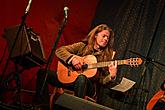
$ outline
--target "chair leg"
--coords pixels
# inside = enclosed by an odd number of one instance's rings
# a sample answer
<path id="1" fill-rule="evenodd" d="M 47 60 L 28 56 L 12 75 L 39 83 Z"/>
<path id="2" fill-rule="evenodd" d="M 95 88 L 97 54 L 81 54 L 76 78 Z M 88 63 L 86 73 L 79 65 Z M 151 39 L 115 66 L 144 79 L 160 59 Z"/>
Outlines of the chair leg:
<path id="1" fill-rule="evenodd" d="M 63 93 L 64 93 L 64 92 L 63 88 L 59 88 L 55 87 L 52 94 L 51 93 L 50 100 L 50 110 L 53 110 L 54 104 L 55 99 L 57 98 L 56 95 L 58 95 L 58 96 Z"/>
<path id="2" fill-rule="evenodd" d="M 85 95 L 84 99 L 92 102 L 96 103 L 96 100 L 90 97 L 86 96 Z"/>

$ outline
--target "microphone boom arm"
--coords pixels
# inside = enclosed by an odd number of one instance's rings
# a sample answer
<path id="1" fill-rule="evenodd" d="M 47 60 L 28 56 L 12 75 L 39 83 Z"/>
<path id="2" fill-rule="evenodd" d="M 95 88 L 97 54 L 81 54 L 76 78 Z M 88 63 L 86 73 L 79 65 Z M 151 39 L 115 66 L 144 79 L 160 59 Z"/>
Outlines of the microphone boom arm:
<path id="1" fill-rule="evenodd" d="M 146 57 L 142 55 L 139 53 L 135 52 L 131 50 L 128 51 L 139 56 L 145 59 L 146 59 L 147 62 L 157 63 L 158 64 L 165 67 L 165 64 L 162 63 L 154 60 L 154 59 L 150 57 Z"/>

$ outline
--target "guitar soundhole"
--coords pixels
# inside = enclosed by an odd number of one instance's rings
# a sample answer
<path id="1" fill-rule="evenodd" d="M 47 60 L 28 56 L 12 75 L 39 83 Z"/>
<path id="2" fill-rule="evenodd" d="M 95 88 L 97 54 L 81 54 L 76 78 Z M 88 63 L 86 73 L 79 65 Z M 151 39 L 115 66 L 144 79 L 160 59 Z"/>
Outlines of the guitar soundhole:
<path id="1" fill-rule="evenodd" d="M 84 70 L 88 68 L 88 66 L 89 65 L 85 64 L 82 66 L 82 70 Z"/>
<path id="2" fill-rule="evenodd" d="M 83 64 L 81 69 L 76 69 L 74 66 L 69 69 L 72 69 L 74 71 L 83 71 L 87 69 L 88 68 L 88 64 L 84 64 L 84 66 Z"/>

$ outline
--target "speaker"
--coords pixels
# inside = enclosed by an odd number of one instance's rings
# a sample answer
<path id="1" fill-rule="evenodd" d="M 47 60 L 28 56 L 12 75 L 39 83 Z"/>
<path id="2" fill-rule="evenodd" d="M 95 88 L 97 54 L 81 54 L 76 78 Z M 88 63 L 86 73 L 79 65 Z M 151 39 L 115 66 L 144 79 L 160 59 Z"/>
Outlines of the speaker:
<path id="1" fill-rule="evenodd" d="M 98 104 L 95 103 L 81 98 L 65 93 L 61 94 L 54 102 L 54 106 L 53 109 L 56 110 L 58 108 L 59 110 L 59 108 L 63 110 L 114 110 L 110 108 L 102 105 Z"/>
<path id="2" fill-rule="evenodd" d="M 12 51 L 11 55 L 11 59 L 14 59 L 15 62 L 18 63 L 24 67 L 27 68 L 33 67 L 38 65 L 41 66 L 41 65 L 46 63 L 44 52 L 42 45 L 42 43 L 38 34 L 34 32 L 31 28 L 29 28 L 24 25 L 23 26 L 20 30 L 19 34 L 18 31 L 20 27 L 20 25 L 16 25 L 14 26 L 8 27 L 4 29 L 4 36 L 7 41 L 8 45 L 9 52 Z M 14 45 L 14 46 L 13 50 L 11 50 L 13 46 Z M 15 46 L 14 43 L 14 41 L 15 42 Z M 18 38 L 17 36 L 18 33 Z"/>

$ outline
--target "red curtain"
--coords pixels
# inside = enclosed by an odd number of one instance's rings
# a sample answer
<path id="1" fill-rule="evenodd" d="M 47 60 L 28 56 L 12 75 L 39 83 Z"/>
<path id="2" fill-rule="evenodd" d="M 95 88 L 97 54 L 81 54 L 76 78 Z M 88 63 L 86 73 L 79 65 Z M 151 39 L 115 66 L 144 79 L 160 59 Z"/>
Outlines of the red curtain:
<path id="1" fill-rule="evenodd" d="M 91 23 L 95 14 L 95 11 L 99 0 L 45 0 L 32 0 L 32 3 L 28 14 L 25 21 L 27 26 L 32 28 L 35 32 L 39 33 L 39 34 L 42 44 L 46 58 L 46 60 L 49 56 L 52 49 L 52 47 L 55 41 L 58 34 L 59 28 L 62 23 L 62 21 L 64 18 L 64 8 L 66 5 L 69 9 L 68 14 L 68 19 L 66 25 L 58 43 L 58 47 L 62 45 L 64 45 L 79 41 L 85 37 L 90 29 Z M 26 7 L 29 1 L 27 0 L 1 0 L 0 7 L 0 14 L 1 12 L 0 21 L 0 34 L 1 36 L 4 32 L 4 28 L 19 24 L 20 24 L 24 15 Z M 39 68 L 40 67 L 36 67 L 24 71 L 24 72 L 20 74 L 21 84 L 21 88 L 30 90 L 34 91 L 35 87 L 36 73 Z M 1 37 L 0 40 L 0 57 L 2 61 L 0 65 L 0 72 L 1 74 L 4 69 L 4 67 L 6 63 L 6 59 L 8 59 L 8 52 L 4 52 L 5 48 L 6 48 L 7 44 L 5 39 Z M 29 102 L 33 96 L 31 93 L 21 92 L 21 97 L 23 101 Z M 14 65 L 12 61 L 11 60 L 9 64 L 8 65 L 6 73 L 5 71 L 5 76 L 13 71 L 14 71 Z M 57 60 L 56 56 L 55 56 L 50 69 L 56 70 Z M 6 96 L 5 101 L 9 103 L 12 99 L 12 97 L 7 97 L 9 96 L 8 94 L 14 96 L 13 92 L 9 92 Z M 5 57 L 2 56 L 4 55 Z"/>

